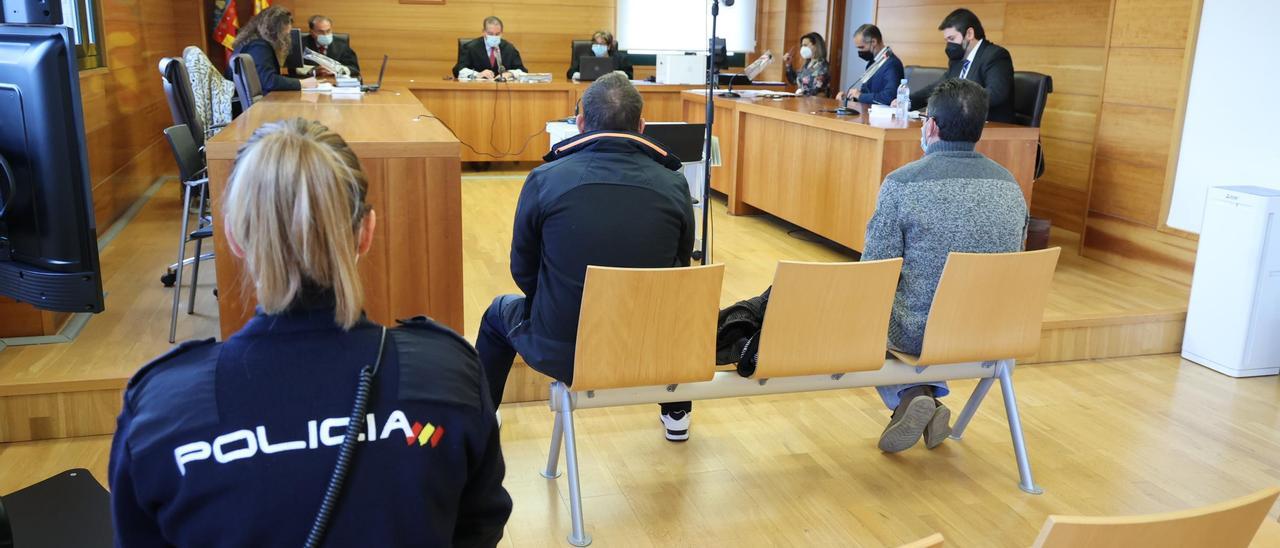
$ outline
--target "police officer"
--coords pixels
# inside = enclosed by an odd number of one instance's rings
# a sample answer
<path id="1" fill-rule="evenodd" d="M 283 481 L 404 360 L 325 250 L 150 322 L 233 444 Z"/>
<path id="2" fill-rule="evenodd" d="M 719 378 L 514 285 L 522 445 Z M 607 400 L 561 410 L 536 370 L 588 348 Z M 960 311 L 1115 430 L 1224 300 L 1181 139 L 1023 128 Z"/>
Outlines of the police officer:
<path id="1" fill-rule="evenodd" d="M 241 150 L 225 193 L 223 226 L 233 253 L 243 258 L 261 308 L 245 327 L 221 344 L 210 340 L 189 342 L 142 368 L 129 383 L 112 448 L 109 476 L 117 546 L 289 546 L 326 544 L 332 546 L 495 546 L 513 505 L 502 485 L 504 467 L 493 403 L 473 347 L 455 333 L 421 316 L 388 330 L 364 318 L 357 261 L 371 246 L 377 216 L 365 201 L 368 184 L 355 156 L 339 136 L 318 123 L 295 119 L 264 124 Z"/>

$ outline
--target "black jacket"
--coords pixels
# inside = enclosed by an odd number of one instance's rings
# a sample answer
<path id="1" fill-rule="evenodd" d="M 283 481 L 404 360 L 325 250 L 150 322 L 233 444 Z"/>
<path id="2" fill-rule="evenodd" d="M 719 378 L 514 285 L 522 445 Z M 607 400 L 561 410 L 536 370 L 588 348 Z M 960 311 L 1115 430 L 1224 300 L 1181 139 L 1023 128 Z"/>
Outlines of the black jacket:
<path id="1" fill-rule="evenodd" d="M 112 447 L 109 470 L 116 546 L 294 546 L 306 538 L 328 483 L 352 408 L 360 368 L 375 361 L 381 328 L 365 320 L 346 332 L 335 324 L 331 297 L 327 305 L 301 306 L 280 315 L 258 315 L 225 342 L 190 341 L 141 369 L 128 384 Z M 513 507 L 503 486 L 504 466 L 494 408 L 474 349 L 454 333 L 421 316 L 390 332 L 368 404 L 368 432 L 358 444 L 325 538 L 329 546 L 495 546 Z"/>
<path id="2" fill-rule="evenodd" d="M 273 47 L 268 41 L 261 39 L 256 39 L 242 45 L 232 53 L 237 54 L 244 53 L 251 56 L 254 62 L 264 97 L 272 91 L 283 90 L 297 91 L 301 89 L 301 83 L 298 79 L 282 75 L 279 60 Z M 231 80 L 230 68 L 228 67 L 227 76 Z"/>
<path id="3" fill-rule="evenodd" d="M 984 39 L 965 78 L 984 87 L 989 95 L 988 121 L 1014 123 L 1014 108 L 1013 65 L 1011 56 L 1007 49 L 992 42 Z M 937 83 L 912 93 L 911 100 L 912 109 L 919 109 L 925 107 L 929 97 Z M 963 68 L 964 58 L 951 62 L 943 79 L 958 78 Z"/>
<path id="4" fill-rule="evenodd" d="M 571 379 L 574 351 L 584 282 L 588 265 L 647 268 L 689 266 L 695 231 L 692 203 L 686 179 L 678 173 L 681 160 L 647 137 L 633 132 L 599 131 L 579 135 L 556 144 L 545 158 L 549 162 L 531 171 L 519 196 L 513 232 L 511 268 L 513 279 L 529 300 L 528 317 L 510 333 L 525 360 L 543 372 L 562 379 Z"/>
<path id="5" fill-rule="evenodd" d="M 451 71 L 456 78 L 464 67 L 478 72 L 489 70 L 498 73 L 498 67 L 490 65 L 488 51 L 485 46 L 483 36 L 465 43 L 459 51 L 457 62 Z M 520 54 L 514 45 L 503 39 L 499 45 L 499 56 L 502 67 L 509 71 L 517 69 L 526 72 L 530 72 L 523 64 Z"/>
<path id="6" fill-rule="evenodd" d="M 615 60 L 615 70 L 620 70 L 626 73 L 628 79 L 634 79 L 634 70 L 628 55 L 624 52 L 616 51 L 610 53 L 610 57 Z M 580 57 L 575 55 L 572 59 L 570 67 L 566 74 L 566 79 L 572 79 L 574 73 L 580 72 Z"/>
<path id="7" fill-rule="evenodd" d="M 328 47 L 322 49 L 315 40 L 314 36 L 308 33 L 303 39 L 305 47 L 333 59 L 350 69 L 351 77 L 358 77 L 360 73 L 358 57 L 347 41 L 343 40 L 334 39 Z"/>

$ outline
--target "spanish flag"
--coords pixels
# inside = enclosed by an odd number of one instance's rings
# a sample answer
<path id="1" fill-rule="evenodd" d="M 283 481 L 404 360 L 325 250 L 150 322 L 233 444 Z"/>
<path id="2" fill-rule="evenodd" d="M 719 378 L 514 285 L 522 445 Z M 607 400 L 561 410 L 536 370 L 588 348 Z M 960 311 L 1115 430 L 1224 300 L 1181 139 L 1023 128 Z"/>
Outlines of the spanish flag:
<path id="1" fill-rule="evenodd" d="M 226 4 L 215 28 L 213 34 L 214 40 L 228 50 L 232 50 L 238 27 L 238 20 L 235 0 L 227 0 Z"/>

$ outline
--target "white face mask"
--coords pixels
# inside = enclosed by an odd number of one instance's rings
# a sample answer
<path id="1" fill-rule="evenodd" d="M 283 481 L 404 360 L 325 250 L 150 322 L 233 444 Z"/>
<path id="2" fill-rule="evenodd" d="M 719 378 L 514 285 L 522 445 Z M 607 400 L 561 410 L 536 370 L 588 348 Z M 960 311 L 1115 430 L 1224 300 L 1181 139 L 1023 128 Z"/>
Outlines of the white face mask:
<path id="1" fill-rule="evenodd" d="M 921 149 L 927 154 L 928 141 L 927 138 L 927 132 L 926 130 L 929 119 L 927 118 L 923 122 L 921 129 L 921 137 L 920 141 Z"/>
<path id="2" fill-rule="evenodd" d="M 813 51 L 811 47 L 807 46 L 802 46 L 800 50 L 800 54 L 802 58 L 807 60 L 813 58 Z"/>
<path id="3" fill-rule="evenodd" d="M 497 48 L 501 41 L 501 37 L 492 35 L 485 35 L 484 39 L 487 48 Z"/>
<path id="4" fill-rule="evenodd" d="M 316 36 L 316 41 L 319 46 L 325 47 L 329 46 L 333 41 L 333 34 L 324 34 Z"/>

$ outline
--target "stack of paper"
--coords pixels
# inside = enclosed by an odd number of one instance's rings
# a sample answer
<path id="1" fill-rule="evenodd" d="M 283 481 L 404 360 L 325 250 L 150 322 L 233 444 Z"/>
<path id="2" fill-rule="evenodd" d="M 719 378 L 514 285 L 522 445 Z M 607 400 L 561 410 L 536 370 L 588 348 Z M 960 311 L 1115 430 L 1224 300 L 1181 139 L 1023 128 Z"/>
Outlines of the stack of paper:
<path id="1" fill-rule="evenodd" d="M 359 88 L 361 84 L 358 78 L 343 76 L 336 76 L 336 87 L 341 88 Z"/>
<path id="2" fill-rule="evenodd" d="M 521 82 L 532 83 L 548 83 L 552 81 L 552 73 L 527 73 L 517 79 Z"/>

